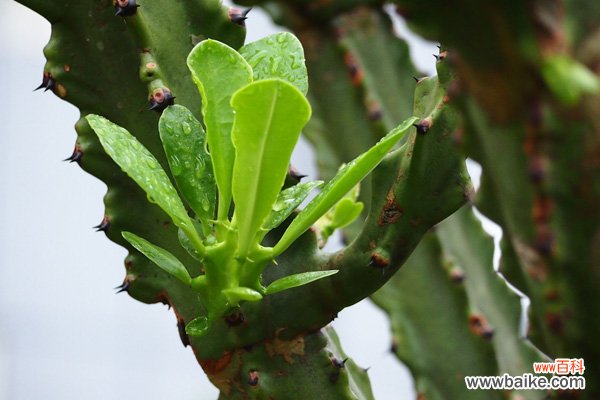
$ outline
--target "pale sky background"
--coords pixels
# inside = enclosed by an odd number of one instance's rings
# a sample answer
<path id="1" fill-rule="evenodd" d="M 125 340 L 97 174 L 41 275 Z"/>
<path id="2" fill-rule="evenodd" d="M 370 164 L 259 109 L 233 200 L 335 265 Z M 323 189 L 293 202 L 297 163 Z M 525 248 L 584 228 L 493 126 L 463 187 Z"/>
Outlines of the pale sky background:
<path id="1" fill-rule="evenodd" d="M 144 305 L 123 294 L 115 295 L 113 288 L 122 282 L 125 251 L 91 229 L 102 219 L 105 185 L 73 164 L 60 162 L 71 154 L 76 135 L 73 126 L 78 117 L 77 109 L 48 92 L 31 92 L 40 83 L 45 60 L 41 51 L 49 39 L 50 26 L 44 19 L 11 0 L 0 0 L 0 76 L 3 89 L 0 101 L 0 400 L 59 399 L 105 400 L 118 398 L 156 400 L 169 398 L 181 400 L 216 399 L 217 391 L 207 380 L 189 348 L 184 348 L 180 342 L 173 313 L 162 305 Z M 415 399 L 410 375 L 389 351 L 390 341 L 389 324 L 383 314 L 366 300 L 342 312 L 334 324 L 342 340 L 344 350 L 361 366 L 368 367 L 375 396 L 379 400 Z M 433 73 L 435 44 L 411 39 L 414 60 L 424 72 Z M 260 10 L 254 9 L 248 21 L 248 40 L 255 40 L 278 30 Z M 306 144 L 302 142 L 292 161 L 303 172 L 316 176 L 313 159 Z"/>

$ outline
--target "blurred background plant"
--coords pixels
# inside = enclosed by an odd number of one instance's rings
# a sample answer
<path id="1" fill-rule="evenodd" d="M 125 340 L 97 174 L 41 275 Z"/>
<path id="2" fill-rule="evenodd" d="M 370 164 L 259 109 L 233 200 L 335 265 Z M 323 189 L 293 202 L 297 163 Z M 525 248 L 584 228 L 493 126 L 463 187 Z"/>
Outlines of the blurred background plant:
<path id="1" fill-rule="evenodd" d="M 507 371 L 514 375 L 531 371 L 531 362 L 547 358 L 521 336 L 529 334 L 536 346 L 551 357 L 584 357 L 589 389 L 581 397 L 594 399 L 597 393 L 598 337 L 598 253 L 594 250 L 599 236 L 600 173 L 597 109 L 599 51 L 597 35 L 600 8 L 588 1 L 489 2 L 485 4 L 402 1 L 384 12 L 379 2 L 260 2 L 276 21 L 294 31 L 304 44 L 311 81 L 313 117 L 304 134 L 317 145 L 318 176 L 329 178 L 340 163 L 348 161 L 413 112 L 422 118 L 396 165 L 390 160 L 373 175 L 373 184 L 360 194 L 371 213 L 361 236 L 349 253 L 350 267 L 362 262 L 356 249 L 369 234 L 377 246 L 367 266 L 381 269 L 381 285 L 396 270 L 429 227 L 459 207 L 457 201 L 475 201 L 481 211 L 503 227 L 502 259 L 469 207 L 464 208 L 426 236 L 403 268 L 373 299 L 391 316 L 393 339 L 366 339 L 370 355 L 379 351 L 371 345 L 384 342 L 412 370 L 417 394 L 432 398 L 467 398 L 461 376 L 467 374 L 497 375 Z M 44 299 L 55 297 L 61 284 L 90 293 L 82 274 L 94 257 L 72 242 L 67 251 L 78 267 L 60 276 L 76 275 L 77 282 L 48 283 L 49 257 L 38 263 L 22 260 L 32 251 L 19 251 L 12 243 L 4 254 L 6 265 L 41 267 L 28 279 L 7 277 L 6 299 L 12 320 L 25 291 L 15 281 L 31 288 L 49 290 Z M 41 214 L 39 200 L 20 213 L 13 210 L 40 196 L 5 198 L 2 211 L 11 210 L 5 226 L 26 230 L 10 236 L 31 239 L 22 245 L 41 242 L 30 235 L 45 228 L 55 241 L 57 226 L 72 227 L 55 209 Z M 396 12 L 410 22 L 412 29 L 444 46 L 433 51 L 439 77 L 427 78 L 410 63 L 407 46 L 392 31 L 391 14 L 398 30 L 403 25 Z M 62 31 L 46 50 L 51 59 L 49 71 L 60 77 L 53 91 L 88 109 L 108 107 L 70 91 L 69 66 L 55 64 L 56 49 L 85 39 Z M 32 148 L 42 143 L 37 139 L 15 147 L 3 161 L 40 175 Z M 461 172 L 459 152 L 483 164 L 482 186 L 475 198 Z M 531 299 L 530 328 L 520 313 L 520 299 L 493 270 L 499 266 L 512 284 Z M 384 364 L 375 362 L 370 373 L 377 398 L 388 398 L 379 391 L 397 378 L 383 378 L 374 370 Z M 27 335 L 38 334 L 33 314 L 18 312 Z M 140 26 L 132 32 L 144 49 L 147 39 L 165 45 Z M 82 326 L 108 328 L 85 306 L 79 311 L 92 321 Z M 376 226 L 401 225 L 395 236 L 378 236 Z M 144 301 L 151 301 L 145 286 L 129 289 L 131 295 Z M 239 41 L 230 26 L 215 24 L 227 40 Z M 153 328 L 127 339 L 123 355 Z M 60 21 L 62 17 L 46 5 L 36 4 L 51 20 Z M 192 343 L 201 361 L 215 357 L 197 343 Z M 347 352 L 362 366 L 370 365 L 355 350 L 344 343 Z M 88 194 L 71 179 L 64 193 Z M 346 229 L 343 238 L 349 241 L 362 228 L 357 223 Z M 367 197 L 388 187 L 396 173 L 398 178 L 387 195 Z M 361 316 L 352 326 L 372 329 L 367 318 Z M 539 398 L 542 393 L 514 392 L 513 397 Z M 375 281 L 356 282 L 356 289 L 379 286 Z M 469 392 L 471 398 L 489 398 L 497 394 Z M 302 171 L 310 171 L 301 155 L 296 165 Z M 219 386 L 213 366 L 202 364 Z M 243 374 L 226 378 L 247 385 Z M 45 130 L 50 123 L 49 117 L 34 130 Z M 70 303 L 86 304 L 84 298 L 70 297 Z M 84 92 L 97 83 L 87 75 L 88 87 L 82 86 Z M 157 26 L 145 25 L 152 32 L 169 19 L 164 17 Z M 45 342 L 43 335 L 21 343 Z M 86 147 L 85 126 L 77 126 Z M 105 42 L 97 41 L 98 51 L 105 51 Z M 30 181 L 20 177 L 12 188 Z M 221 384 L 221 398 L 230 398 Z M 11 132 L 10 141 L 23 136 Z M 56 186 L 42 192 L 56 194 Z M 399 37 L 410 36 L 401 28 Z M 130 323 L 133 313 L 122 318 Z M 35 216 L 28 225 L 23 218 Z M 117 107 L 130 107 L 116 100 Z M 369 384 L 358 384 L 366 392 Z"/>

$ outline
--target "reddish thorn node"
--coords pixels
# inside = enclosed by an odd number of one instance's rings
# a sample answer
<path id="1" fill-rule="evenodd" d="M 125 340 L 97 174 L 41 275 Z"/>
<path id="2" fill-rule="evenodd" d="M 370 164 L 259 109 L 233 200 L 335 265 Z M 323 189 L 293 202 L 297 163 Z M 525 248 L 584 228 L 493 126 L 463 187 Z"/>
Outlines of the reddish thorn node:
<path id="1" fill-rule="evenodd" d="M 424 119 L 413 125 L 416 129 L 419 134 L 423 135 L 427 133 L 430 129 L 432 124 L 430 119 Z"/>
<path id="2" fill-rule="evenodd" d="M 150 96 L 149 101 L 150 107 L 149 109 L 160 113 L 169 106 L 174 104 L 175 97 L 172 94 L 168 88 L 161 88 L 154 90 Z"/>
<path id="3" fill-rule="evenodd" d="M 258 385 L 259 381 L 259 372 L 256 370 L 250 370 L 248 376 L 248 383 L 250 386 L 254 386 Z"/>
<path id="4" fill-rule="evenodd" d="M 108 216 L 104 216 L 100 224 L 97 225 L 93 227 L 97 233 L 101 231 L 107 233 L 108 230 L 110 226 L 110 220 Z"/>
<path id="5" fill-rule="evenodd" d="M 79 164 L 82 159 L 83 155 L 83 151 L 79 145 L 75 145 L 73 152 L 70 156 L 63 160 L 63 161 L 76 162 Z"/>
<path id="6" fill-rule="evenodd" d="M 385 257 L 380 254 L 376 253 L 372 253 L 368 266 L 370 267 L 381 268 L 386 268 L 389 264 L 389 260 Z"/>
<path id="7" fill-rule="evenodd" d="M 472 332 L 477 335 L 485 339 L 491 339 L 494 334 L 494 330 L 489 325 L 487 321 L 483 315 L 470 315 L 469 318 L 469 327 Z"/>
<path id="8" fill-rule="evenodd" d="M 232 22 L 240 26 L 245 27 L 245 21 L 246 21 L 248 17 L 247 18 L 248 13 L 253 9 L 251 8 L 250 8 L 243 10 L 234 7 L 230 7 L 228 11 L 228 16 L 231 22 Z"/>
<path id="9" fill-rule="evenodd" d="M 54 92 L 54 90 L 56 86 L 56 82 L 52 76 L 49 72 L 44 72 L 42 82 L 39 86 L 34 89 L 34 91 L 44 88 L 44 92 L 50 90 Z"/>

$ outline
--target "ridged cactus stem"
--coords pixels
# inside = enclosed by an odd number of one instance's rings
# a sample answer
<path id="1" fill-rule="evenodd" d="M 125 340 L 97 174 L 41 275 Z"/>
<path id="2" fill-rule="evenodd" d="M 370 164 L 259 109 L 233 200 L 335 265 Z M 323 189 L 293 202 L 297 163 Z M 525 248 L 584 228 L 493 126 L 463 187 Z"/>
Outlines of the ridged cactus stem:
<path id="1" fill-rule="evenodd" d="M 164 82 L 164 77 L 159 64 L 152 52 L 150 32 L 147 27 L 149 23 L 146 19 L 144 13 L 144 8 L 141 7 L 135 10 L 133 15 L 123 17 L 124 22 L 132 33 L 132 36 L 139 50 L 140 56 L 139 76 L 141 81 L 147 84 L 149 95 L 149 108 L 159 112 L 171 104 L 172 104 L 175 96 Z"/>
<path id="2" fill-rule="evenodd" d="M 366 371 L 359 367 L 341 350 L 337 336 L 332 329 L 327 328 L 321 331 L 300 335 L 286 339 L 278 337 L 251 346 L 226 353 L 218 360 L 202 363 L 203 367 L 209 378 L 220 390 L 219 400 L 286 398 L 290 400 L 300 400 L 321 398 L 347 400 L 373 400 Z"/>

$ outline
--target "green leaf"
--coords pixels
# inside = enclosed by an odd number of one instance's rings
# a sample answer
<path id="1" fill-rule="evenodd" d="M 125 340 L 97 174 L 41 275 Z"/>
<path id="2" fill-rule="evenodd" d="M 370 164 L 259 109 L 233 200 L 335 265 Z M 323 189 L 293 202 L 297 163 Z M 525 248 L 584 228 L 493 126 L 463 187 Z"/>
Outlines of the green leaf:
<path id="1" fill-rule="evenodd" d="M 176 226 L 182 228 L 194 242 L 199 251 L 204 250 L 201 241 L 193 226 L 192 222 L 176 190 L 158 161 L 140 142 L 125 129 L 100 116 L 91 114 L 85 117 L 98 136 L 103 147 L 107 153 L 147 194 L 150 201 L 155 203 L 169 215 Z"/>
<path id="2" fill-rule="evenodd" d="M 313 189 L 320 187 L 323 183 L 323 181 L 313 181 L 307 182 L 299 183 L 280 192 L 275 203 L 273 204 L 271 212 L 265 223 L 263 225 L 263 229 L 267 230 L 272 230 L 278 226 L 303 202 Z"/>
<path id="3" fill-rule="evenodd" d="M 419 118 L 411 117 L 402 123 L 383 138 L 375 145 L 342 168 L 332 180 L 328 182 L 320 193 L 308 204 L 292 222 L 273 250 L 274 257 L 280 254 L 286 249 L 315 222 L 377 166 L 392 148 L 404 135 Z"/>
<path id="4" fill-rule="evenodd" d="M 263 296 L 258 292 L 252 289 L 245 287 L 235 287 L 231 288 L 223 289 L 222 292 L 225 296 L 231 306 L 237 306 L 240 301 L 257 301 L 261 300 Z"/>
<path id="5" fill-rule="evenodd" d="M 252 82 L 252 68 L 238 52 L 223 43 L 208 39 L 201 42 L 192 50 L 187 59 L 187 64 L 198 87 L 202 98 L 202 113 L 207 132 L 207 136 L 214 174 L 219 191 L 219 207 L 218 212 L 219 220 L 223 221 L 228 218 L 229 208 L 231 201 L 231 182 L 235 153 L 231 139 L 231 133 L 234 117 L 234 112 L 230 103 L 232 95 L 239 89 Z"/>
<path id="6" fill-rule="evenodd" d="M 161 248 L 130 232 L 122 232 L 122 235 L 129 243 L 143 254 L 160 268 L 171 275 L 178 279 L 185 284 L 189 285 L 191 282 L 191 278 L 186 268 L 176 257 L 166 250 Z"/>
<path id="7" fill-rule="evenodd" d="M 215 218 L 216 187 L 210 157 L 205 148 L 206 135 L 200 123 L 187 108 L 180 105 L 173 105 L 164 110 L 159 121 L 159 132 L 172 173 L 178 187 L 190 206 L 202 223 L 206 234 L 210 233 L 209 221 Z"/>
<path id="8" fill-rule="evenodd" d="M 293 149 L 299 137 L 300 132 L 310 117 L 311 111 L 308 101 L 294 86 L 280 79 L 269 79 L 255 82 L 241 89 L 232 97 L 232 105 L 235 111 L 235 119 L 232 133 L 232 137 L 236 152 L 232 183 L 235 208 L 234 219 L 237 225 L 239 234 L 238 245 L 238 256 L 246 256 L 251 245 L 256 239 L 256 235 L 269 214 L 284 182 Z"/>
<path id="9" fill-rule="evenodd" d="M 327 270 L 325 271 L 314 271 L 295 274 L 284 277 L 276 280 L 266 287 L 266 292 L 267 296 L 285 290 L 301 286 L 335 274 L 339 272 L 339 270 Z"/>
<path id="10" fill-rule="evenodd" d="M 178 239 L 180 244 L 192 257 L 198 261 L 203 261 L 203 254 L 198 251 L 194 246 L 192 242 L 183 229 L 178 229 Z"/>
<path id="11" fill-rule="evenodd" d="M 205 334 L 208 329 L 208 319 L 204 315 L 200 317 L 196 318 L 191 321 L 186 325 L 185 330 L 188 335 L 193 336 L 201 336 Z"/>
<path id="12" fill-rule="evenodd" d="M 245 45 L 239 51 L 241 55 L 245 58 L 252 68 L 254 72 L 254 80 L 259 80 L 271 78 L 280 78 L 287 81 L 297 87 L 302 93 L 306 95 L 308 88 L 308 80 L 303 48 L 299 40 L 293 34 L 286 32 L 281 32 Z"/>
<path id="13" fill-rule="evenodd" d="M 331 224 L 333 229 L 337 229 L 342 228 L 348 225 L 354 221 L 360 214 L 364 208 L 364 204 L 361 202 L 357 202 L 349 198 L 344 198 L 334 207 L 334 215 Z"/>
<path id="14" fill-rule="evenodd" d="M 319 247 L 324 247 L 327 242 L 329 237 L 333 234 L 335 230 L 346 226 L 353 222 L 360 214 L 364 206 L 363 203 L 356 201 L 360 192 L 360 184 L 357 184 L 339 201 L 314 223 L 319 239 Z M 340 167 L 340 171 L 345 165 L 345 164 Z"/>
<path id="15" fill-rule="evenodd" d="M 322 247 L 326 244 L 329 237 L 338 229 L 345 227 L 354 221 L 360 215 L 365 205 L 361 202 L 357 202 L 350 198 L 345 197 L 340 200 L 331 210 L 317 221 L 314 225 L 318 226 L 321 221 L 325 219 L 321 225 L 322 226 L 319 246 Z"/>

